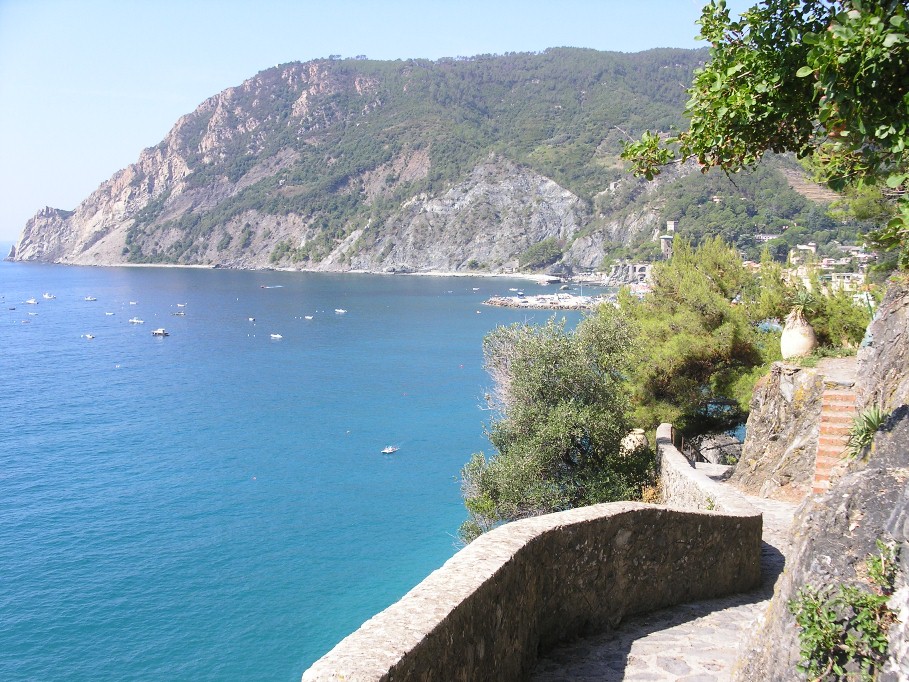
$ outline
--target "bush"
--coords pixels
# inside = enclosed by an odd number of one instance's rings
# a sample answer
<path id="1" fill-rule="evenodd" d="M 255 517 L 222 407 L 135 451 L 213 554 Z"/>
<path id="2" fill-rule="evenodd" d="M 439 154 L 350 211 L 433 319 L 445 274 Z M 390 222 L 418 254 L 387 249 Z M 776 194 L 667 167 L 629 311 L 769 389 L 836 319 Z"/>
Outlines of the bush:
<path id="1" fill-rule="evenodd" d="M 573 334 L 552 319 L 543 327 L 519 324 L 495 329 L 484 339 L 485 364 L 495 384 L 494 393 L 486 398 L 497 414 L 488 434 L 497 453 L 488 459 L 481 453 L 474 454 L 462 471 L 462 491 L 469 516 L 458 533 L 465 542 L 503 522 L 593 503 L 626 499 L 640 499 L 645 486 L 652 484 L 654 473 L 652 452 L 641 450 L 625 455 L 620 454 L 620 441 L 630 428 L 628 395 L 622 384 L 628 367 L 626 350 L 631 342 L 627 327 L 615 309 L 608 309 L 582 322 Z"/>

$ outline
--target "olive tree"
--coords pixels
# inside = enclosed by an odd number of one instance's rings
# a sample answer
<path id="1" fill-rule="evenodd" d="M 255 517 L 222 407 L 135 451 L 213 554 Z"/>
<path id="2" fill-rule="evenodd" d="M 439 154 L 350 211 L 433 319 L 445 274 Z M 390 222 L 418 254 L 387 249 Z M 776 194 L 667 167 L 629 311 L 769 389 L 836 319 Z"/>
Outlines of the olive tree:
<path id="1" fill-rule="evenodd" d="M 484 358 L 495 387 L 487 398 L 495 414 L 488 435 L 496 451 L 489 459 L 482 453 L 474 454 L 462 471 L 462 490 L 469 517 L 459 531 L 465 542 L 503 522 L 599 502 L 641 498 L 642 488 L 653 480 L 653 457 L 648 451 L 622 452 L 620 442 L 629 429 L 629 398 L 625 382 L 629 366 L 630 332 L 618 311 L 609 306 L 581 322 L 575 331 L 568 331 L 563 323 L 552 320 L 541 326 L 519 324 L 495 329 L 484 339 Z"/>

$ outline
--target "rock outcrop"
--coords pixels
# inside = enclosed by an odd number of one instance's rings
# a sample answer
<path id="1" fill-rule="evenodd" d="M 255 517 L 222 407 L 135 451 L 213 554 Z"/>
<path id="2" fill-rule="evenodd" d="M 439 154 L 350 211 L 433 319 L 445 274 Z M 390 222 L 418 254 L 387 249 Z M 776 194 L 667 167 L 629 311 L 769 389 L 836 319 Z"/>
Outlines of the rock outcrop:
<path id="1" fill-rule="evenodd" d="M 813 476 L 823 387 L 823 374 L 817 370 L 776 362 L 770 373 L 755 387 L 746 428 L 747 437 L 743 445 L 741 456 L 730 481 L 751 494 L 799 502 L 810 489 Z"/>

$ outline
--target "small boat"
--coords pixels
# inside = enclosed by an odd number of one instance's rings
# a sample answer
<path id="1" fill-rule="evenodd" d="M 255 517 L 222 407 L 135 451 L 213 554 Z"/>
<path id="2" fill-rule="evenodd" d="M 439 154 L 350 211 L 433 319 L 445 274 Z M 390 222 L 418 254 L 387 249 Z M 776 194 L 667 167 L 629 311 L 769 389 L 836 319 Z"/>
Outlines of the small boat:
<path id="1" fill-rule="evenodd" d="M 270 334 L 270 338 L 274 340 L 279 340 L 283 338 L 284 337 L 280 334 L 276 334 L 272 333 L 274 334 Z"/>
<path id="2" fill-rule="evenodd" d="M 105 312 L 105 315 L 108 316 L 113 316 L 114 314 L 114 312 Z"/>
<path id="3" fill-rule="evenodd" d="M 97 301 L 97 297 L 87 296 L 83 299 L 86 301 L 90 301 L 89 302 L 93 301 Z"/>
<path id="4" fill-rule="evenodd" d="M 392 454 L 398 451 L 400 449 L 396 446 L 391 445 L 387 446 L 381 450 L 382 454 Z"/>
<path id="5" fill-rule="evenodd" d="M 248 321 L 253 322 L 255 321 L 255 317 L 250 317 L 249 316 Z"/>
<path id="6" fill-rule="evenodd" d="M 177 307 L 185 307 L 186 305 L 186 303 L 179 303 L 178 302 Z"/>
<path id="7" fill-rule="evenodd" d="M 185 312 L 181 311 L 176 311 L 171 313 L 172 316 L 185 316 Z"/>
<path id="8" fill-rule="evenodd" d="M 568 290 L 570 289 L 569 285 L 565 284 L 561 286 L 560 285 L 560 290 Z"/>
<path id="9" fill-rule="evenodd" d="M 144 320 L 140 319 L 136 317 L 134 317 L 127 320 L 132 324 L 144 324 Z"/>
<path id="10" fill-rule="evenodd" d="M 311 315 L 308 315 L 304 316 L 304 319 L 308 320 L 312 320 L 313 318 L 313 316 Z"/>
<path id="11" fill-rule="evenodd" d="M 129 301 L 129 305 L 137 305 L 137 301 Z"/>
<path id="12" fill-rule="evenodd" d="M 169 336 L 169 333 L 163 328 L 157 328 L 159 329 L 152 330 L 151 334 L 154 336 L 163 337 Z"/>
<path id="13" fill-rule="evenodd" d="M 338 308 L 334 310 L 336 314 L 344 314 L 347 312 L 349 312 L 345 309 Z"/>
<path id="14" fill-rule="evenodd" d="M 33 298 L 30 298 L 26 300 L 23 303 L 33 305 L 37 305 L 37 300 Z"/>
<path id="15" fill-rule="evenodd" d="M 56 296 L 47 292 L 43 293 L 43 298 L 49 300 L 54 299 L 57 297 Z"/>
<path id="16" fill-rule="evenodd" d="M 83 337 L 89 340 L 93 339 L 94 337 L 94 335 L 90 334 L 84 334 Z"/>

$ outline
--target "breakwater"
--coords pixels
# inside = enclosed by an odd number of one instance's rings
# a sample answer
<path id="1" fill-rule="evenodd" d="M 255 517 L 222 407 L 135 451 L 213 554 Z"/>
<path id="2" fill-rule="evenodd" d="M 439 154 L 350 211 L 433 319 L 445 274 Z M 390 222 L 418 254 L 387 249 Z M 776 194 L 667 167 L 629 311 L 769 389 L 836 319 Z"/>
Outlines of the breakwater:
<path id="1" fill-rule="evenodd" d="M 497 296 L 487 299 L 483 304 L 491 306 L 538 309 L 567 310 L 588 310 L 597 308 L 600 304 L 611 301 L 608 297 L 600 296 L 586 296 L 561 293 L 557 294 L 549 294 L 525 296 Z"/>

